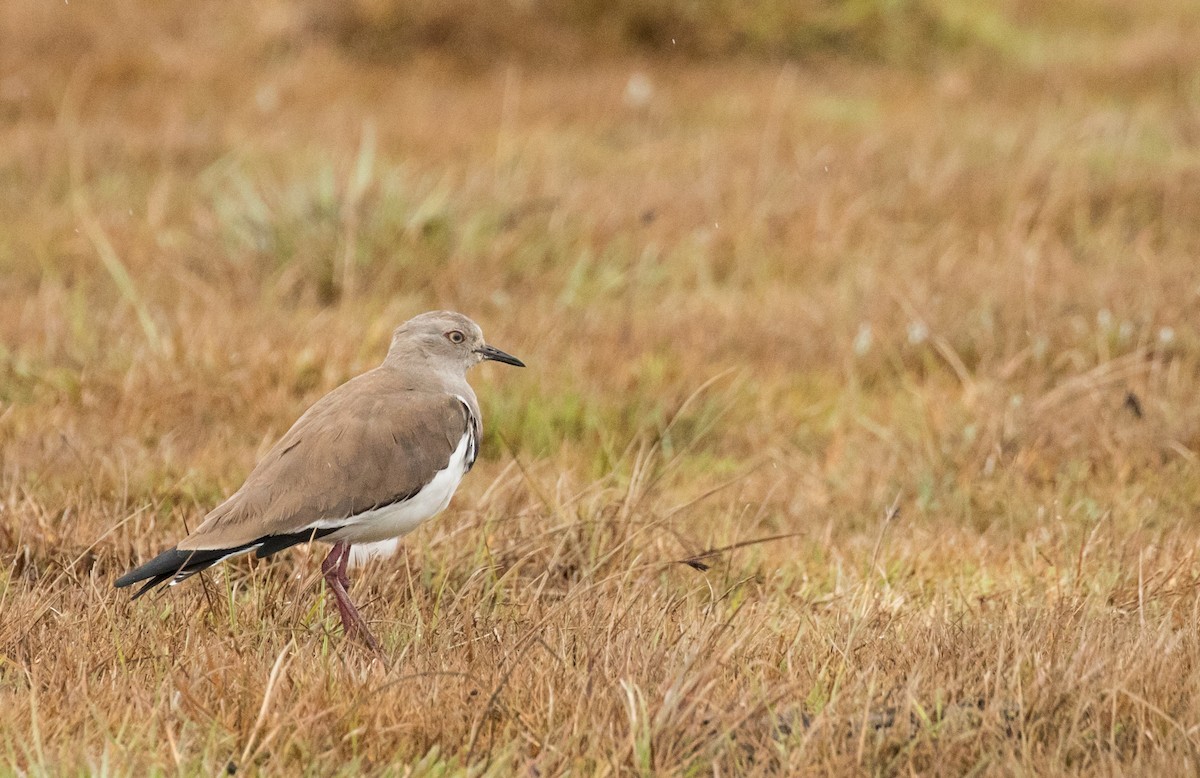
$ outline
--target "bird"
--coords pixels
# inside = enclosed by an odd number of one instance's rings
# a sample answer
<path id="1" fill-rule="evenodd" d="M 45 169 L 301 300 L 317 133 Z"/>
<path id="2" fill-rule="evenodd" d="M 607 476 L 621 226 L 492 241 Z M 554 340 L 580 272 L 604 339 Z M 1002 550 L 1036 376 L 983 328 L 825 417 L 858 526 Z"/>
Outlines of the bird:
<path id="1" fill-rule="evenodd" d="M 414 317 L 396 329 L 382 364 L 344 383 L 314 403 L 253 468 L 240 488 L 206 515 L 204 521 L 175 545 L 115 580 L 117 589 L 141 583 L 132 600 L 163 584 L 173 586 L 230 557 L 253 552 L 256 558 L 268 557 L 292 546 L 317 541 L 333 544 L 320 567 L 325 582 L 335 599 L 345 635 L 358 637 L 378 653 L 379 644 L 349 596 L 347 570 L 352 545 L 380 543 L 406 535 L 446 508 L 464 475 L 471 470 L 481 445 L 482 419 L 477 397 L 465 377 L 469 368 L 488 360 L 525 368 L 523 361 L 486 343 L 481 328 L 467 316 L 453 311 L 431 311 Z"/>

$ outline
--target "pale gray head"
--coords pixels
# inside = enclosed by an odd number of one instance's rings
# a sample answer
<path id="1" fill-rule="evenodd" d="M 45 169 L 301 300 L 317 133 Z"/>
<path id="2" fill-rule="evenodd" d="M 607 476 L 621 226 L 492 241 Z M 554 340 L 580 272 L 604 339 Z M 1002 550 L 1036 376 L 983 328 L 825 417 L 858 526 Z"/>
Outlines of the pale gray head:
<path id="1" fill-rule="evenodd" d="M 430 362 L 439 368 L 465 373 L 468 369 L 485 360 L 493 360 L 524 368 L 523 361 L 485 343 L 480 327 L 467 317 L 459 313 L 448 311 L 432 311 L 414 317 L 395 330 L 387 359 L 400 361 L 419 360 Z"/>

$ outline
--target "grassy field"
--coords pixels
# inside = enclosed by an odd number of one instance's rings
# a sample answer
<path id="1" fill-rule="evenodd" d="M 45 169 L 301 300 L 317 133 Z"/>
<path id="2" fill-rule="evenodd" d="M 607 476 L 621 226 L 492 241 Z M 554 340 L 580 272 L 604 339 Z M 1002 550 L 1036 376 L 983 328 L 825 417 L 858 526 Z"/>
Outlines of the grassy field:
<path id="1" fill-rule="evenodd" d="M 711 25 L 686 2 L 505 4 L 361 3 L 334 14 L 319 4 L 14 2 L 0 8 L 0 774 L 344 774 L 348 775 L 1197 774 L 1200 763 L 1200 7 L 1191 0 L 944 2 L 759 3 L 749 16 L 724 2 Z M 344 638 L 313 549 L 229 564 L 165 594 L 130 603 L 111 581 L 197 524 L 314 399 L 382 359 L 393 326 L 431 307 L 462 310 L 530 368 L 475 371 L 487 429 L 483 456 L 446 514 L 408 538 L 399 555 L 355 572 L 353 593 L 389 656 L 383 663 Z"/>

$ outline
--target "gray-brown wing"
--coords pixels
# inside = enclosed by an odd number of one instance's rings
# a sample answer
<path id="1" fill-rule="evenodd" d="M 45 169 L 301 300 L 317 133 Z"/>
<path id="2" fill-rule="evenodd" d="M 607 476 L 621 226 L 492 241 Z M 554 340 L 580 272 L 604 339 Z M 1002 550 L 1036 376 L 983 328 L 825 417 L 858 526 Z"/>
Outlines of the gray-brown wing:
<path id="1" fill-rule="evenodd" d="M 203 523 L 177 547 L 181 550 L 231 548 L 269 536 L 300 532 L 318 521 L 342 518 L 406 499 L 416 493 L 440 470 L 444 469 L 472 423 L 467 409 L 459 398 L 447 394 L 397 390 L 369 373 L 338 388 L 309 409 L 253 470 L 240 490 L 207 515 Z"/>

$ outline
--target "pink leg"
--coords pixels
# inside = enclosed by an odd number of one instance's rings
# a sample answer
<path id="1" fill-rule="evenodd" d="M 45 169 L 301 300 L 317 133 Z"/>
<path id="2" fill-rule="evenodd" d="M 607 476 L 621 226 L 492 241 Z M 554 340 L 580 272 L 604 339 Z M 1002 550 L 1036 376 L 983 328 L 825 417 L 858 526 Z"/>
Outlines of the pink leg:
<path id="1" fill-rule="evenodd" d="M 379 644 L 369 631 L 365 622 L 350 599 L 346 589 L 349 584 L 346 572 L 350 550 L 350 544 L 343 542 L 337 542 L 322 563 L 321 568 L 327 586 L 334 595 L 345 633 L 349 635 L 356 635 L 365 641 L 371 649 L 378 653 L 382 652 Z"/>
<path id="2" fill-rule="evenodd" d="M 350 545 L 346 544 L 345 550 L 340 559 L 338 566 L 337 573 L 339 581 L 343 587 L 348 590 L 350 584 L 347 573 L 348 563 L 350 556 Z"/>

